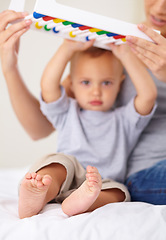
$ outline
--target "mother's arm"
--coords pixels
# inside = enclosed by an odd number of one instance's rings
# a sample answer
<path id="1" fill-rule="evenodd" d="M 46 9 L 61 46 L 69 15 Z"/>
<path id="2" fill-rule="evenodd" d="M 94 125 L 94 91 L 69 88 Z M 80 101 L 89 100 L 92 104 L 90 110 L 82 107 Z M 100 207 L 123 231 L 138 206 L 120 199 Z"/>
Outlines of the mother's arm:
<path id="1" fill-rule="evenodd" d="M 47 136 L 53 132 L 54 130 L 52 126 L 41 112 L 39 103 L 37 99 L 30 93 L 25 84 L 20 74 L 17 63 L 18 63 L 18 58 L 19 40 L 22 35 L 28 30 L 31 23 L 30 21 L 23 21 L 16 23 L 12 25 L 7 28 L 8 24 L 16 20 L 23 19 L 26 15 L 23 13 L 15 13 L 17 12 L 7 10 L 1 13 L 0 14 L 0 55 L 2 70 L 6 81 L 11 102 L 12 105 L 17 117 L 21 124 L 32 139 L 36 140 Z"/>
<path id="2" fill-rule="evenodd" d="M 155 42 L 150 42 L 143 39 L 132 36 L 127 36 L 126 39 L 128 44 L 137 56 L 152 72 L 157 78 L 157 79 L 161 81 L 166 82 L 166 38 L 159 34 L 143 24 L 138 24 L 138 28 L 153 40 Z"/>

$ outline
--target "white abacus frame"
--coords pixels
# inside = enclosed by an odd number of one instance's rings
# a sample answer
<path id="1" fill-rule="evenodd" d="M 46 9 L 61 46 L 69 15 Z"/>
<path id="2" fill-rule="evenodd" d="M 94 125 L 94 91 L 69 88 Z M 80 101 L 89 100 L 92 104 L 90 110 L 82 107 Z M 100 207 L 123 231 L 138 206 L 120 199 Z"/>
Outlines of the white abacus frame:
<path id="1" fill-rule="evenodd" d="M 111 18 L 90 12 L 71 7 L 57 3 L 56 0 L 36 0 L 34 11 L 35 12 L 48 16 L 55 18 L 63 19 L 67 21 L 69 21 L 91 27 L 99 29 L 113 33 L 126 36 L 127 35 L 131 35 L 145 39 L 149 41 L 153 41 L 150 38 L 138 29 L 136 24 L 134 24 Z M 11 2 L 9 8 L 10 9 L 17 11 L 22 11 L 24 7 L 25 3 L 25 0 L 11 0 Z M 96 41 L 94 45 L 98 46 L 99 47 L 108 48 L 106 44 L 99 40 L 103 38 L 99 37 Z M 63 30 L 59 35 L 62 37 L 66 38 L 70 38 L 69 35 L 63 34 Z M 125 43 L 124 42 L 118 39 L 117 41 L 113 41 L 117 44 Z M 27 17 L 31 18 L 35 23 L 37 20 L 33 18 L 33 14 Z M 86 39 L 77 37 L 73 40 L 79 40 L 83 41 Z M 43 23 L 41 23 L 41 26 L 43 26 Z M 34 28 L 34 25 L 32 25 L 32 28 Z M 39 23 L 40 24 L 41 20 Z"/>

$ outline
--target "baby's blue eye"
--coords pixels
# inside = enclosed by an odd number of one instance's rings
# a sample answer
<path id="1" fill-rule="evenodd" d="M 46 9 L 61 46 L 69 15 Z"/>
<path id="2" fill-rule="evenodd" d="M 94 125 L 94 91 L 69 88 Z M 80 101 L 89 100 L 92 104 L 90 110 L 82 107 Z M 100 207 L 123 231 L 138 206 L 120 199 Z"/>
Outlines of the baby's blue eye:
<path id="1" fill-rule="evenodd" d="M 86 80 L 85 80 L 81 82 L 83 85 L 89 85 L 90 83 L 90 81 Z"/>
<path id="2" fill-rule="evenodd" d="M 112 83 L 109 81 L 104 81 L 102 84 L 106 86 L 110 85 Z"/>

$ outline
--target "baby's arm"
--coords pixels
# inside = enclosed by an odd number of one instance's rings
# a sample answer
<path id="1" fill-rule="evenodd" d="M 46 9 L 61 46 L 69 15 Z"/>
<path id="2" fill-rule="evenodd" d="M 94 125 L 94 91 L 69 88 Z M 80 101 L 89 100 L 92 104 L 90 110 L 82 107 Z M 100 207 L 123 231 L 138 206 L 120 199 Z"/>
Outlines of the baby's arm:
<path id="1" fill-rule="evenodd" d="M 77 51 L 81 51 L 85 50 L 91 46 L 92 46 L 93 42 L 92 41 L 84 43 L 83 42 L 79 42 L 68 40 L 64 40 L 63 44 L 61 45 L 46 67 L 43 74 L 41 81 L 41 87 L 43 100 L 48 103 L 55 101 L 61 96 L 60 83 L 61 78 L 67 64 L 70 60 L 75 52 Z"/>
<path id="2" fill-rule="evenodd" d="M 134 104 L 137 112 L 142 115 L 148 115 L 151 111 L 154 105 L 157 95 L 157 90 L 155 84 L 152 79 L 150 75 L 145 67 L 140 61 L 132 52 L 127 45 L 123 45 L 119 46 L 111 45 L 112 50 L 114 54 L 118 57 L 127 71 L 135 87 L 137 94 Z"/>

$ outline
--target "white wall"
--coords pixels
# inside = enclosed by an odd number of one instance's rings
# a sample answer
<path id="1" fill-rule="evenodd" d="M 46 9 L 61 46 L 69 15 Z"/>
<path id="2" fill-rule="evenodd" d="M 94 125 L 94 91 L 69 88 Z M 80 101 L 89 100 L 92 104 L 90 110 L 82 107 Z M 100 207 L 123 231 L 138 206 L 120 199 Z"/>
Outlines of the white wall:
<path id="1" fill-rule="evenodd" d="M 45 154 L 55 152 L 56 148 L 56 132 L 46 139 L 35 142 L 31 140 L 19 123 L 12 109 L 4 78 L 0 68 L 0 167 L 19 167 L 31 164 L 33 162 Z M 37 97 L 39 96 L 40 88 L 40 79 L 44 67 L 62 41 L 62 39 L 53 37 L 46 34 L 30 30 L 22 39 L 20 53 L 19 61 L 21 72 L 25 82 L 32 93 Z M 99 0 L 86 0 L 82 1 L 74 0 L 58 0 L 58 2 L 67 3 L 73 6 L 98 13 L 104 15 L 117 18 L 126 21 L 136 23 L 142 21 L 143 17 L 143 0 L 104 0 L 104 5 L 101 9 L 101 4 Z M 8 0 L 0 0 L 0 12 L 8 8 L 10 1 Z M 25 9 L 31 12 L 34 6 L 35 0 L 27 0 Z"/>

